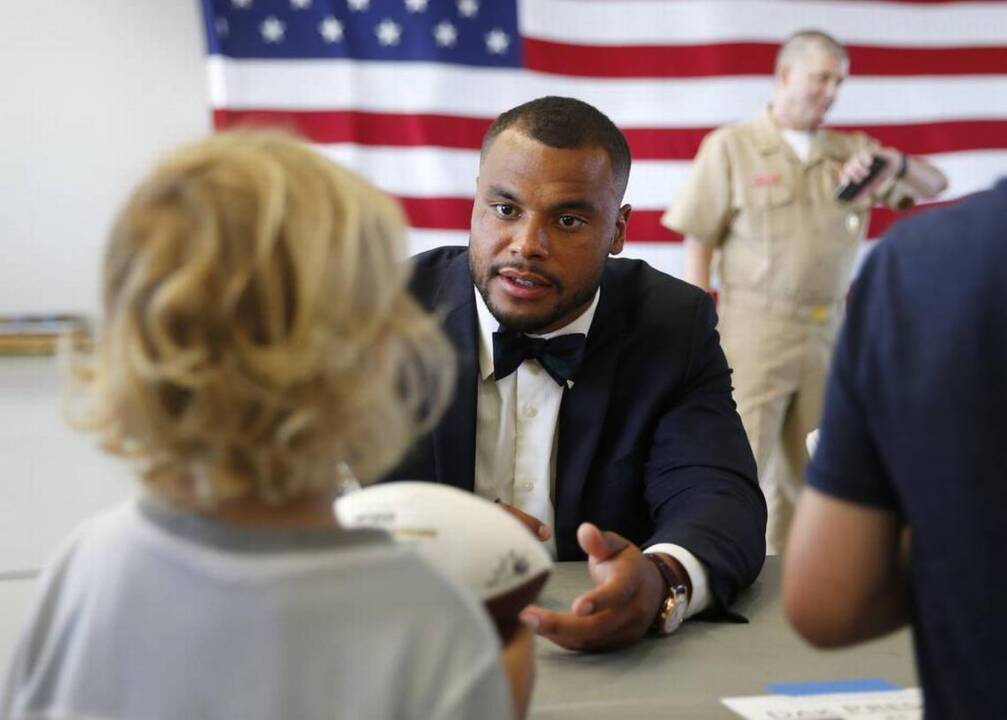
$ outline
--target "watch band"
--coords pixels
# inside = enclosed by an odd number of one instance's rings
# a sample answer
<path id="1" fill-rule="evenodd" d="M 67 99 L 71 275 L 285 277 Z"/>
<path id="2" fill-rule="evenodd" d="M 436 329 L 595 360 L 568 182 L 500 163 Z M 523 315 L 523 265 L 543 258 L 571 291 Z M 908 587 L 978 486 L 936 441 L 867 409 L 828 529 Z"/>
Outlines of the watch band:
<path id="1" fill-rule="evenodd" d="M 905 152 L 900 152 L 900 160 L 898 169 L 895 175 L 895 179 L 900 180 L 905 176 L 908 168 L 908 158 Z"/>
<path id="2" fill-rule="evenodd" d="M 661 575 L 666 587 L 666 592 L 651 627 L 652 632 L 659 635 L 667 635 L 674 631 L 683 622 L 688 603 L 688 589 L 686 583 L 680 579 L 674 569 L 656 553 L 651 554 L 645 553 L 644 556 L 654 563 Z"/>

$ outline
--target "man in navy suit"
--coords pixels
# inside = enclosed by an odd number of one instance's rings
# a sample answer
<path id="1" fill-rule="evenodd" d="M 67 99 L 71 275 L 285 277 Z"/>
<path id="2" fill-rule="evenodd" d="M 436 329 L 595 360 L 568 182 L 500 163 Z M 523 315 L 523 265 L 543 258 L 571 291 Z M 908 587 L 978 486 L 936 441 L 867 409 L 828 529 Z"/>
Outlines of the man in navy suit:
<path id="1" fill-rule="evenodd" d="M 727 605 L 759 574 L 764 558 L 765 504 L 756 480 L 754 460 L 731 395 L 730 375 L 716 330 L 716 315 L 708 294 L 637 261 L 608 258 L 621 252 L 631 207 L 621 204 L 629 176 L 630 153 L 624 136 L 607 117 L 585 102 L 546 96 L 501 114 L 484 137 L 468 248 L 440 248 L 417 257 L 411 289 L 424 306 L 438 310 L 460 358 L 456 397 L 443 420 L 391 477 L 447 482 L 501 502 L 547 542 L 560 560 L 587 559 L 596 586 L 575 600 L 569 613 L 530 607 L 521 616 L 541 634 L 570 649 L 606 649 L 630 643 L 647 633 L 669 634 L 687 617 L 706 610 L 710 617 L 732 617 Z"/>
<path id="2" fill-rule="evenodd" d="M 816 646 L 847 646 L 911 624 L 927 719 L 1003 717 L 1002 687 L 1007 670 L 1007 617 L 1002 606 L 1006 589 L 1004 551 L 1007 544 L 1007 436 L 1004 415 L 1007 399 L 1007 245 L 1003 232 L 1007 213 L 1007 180 L 950 206 L 901 220 L 869 255 L 851 292 L 846 323 L 834 356 L 818 444 L 813 455 L 787 549 L 784 578 L 784 605 L 795 628 Z"/>

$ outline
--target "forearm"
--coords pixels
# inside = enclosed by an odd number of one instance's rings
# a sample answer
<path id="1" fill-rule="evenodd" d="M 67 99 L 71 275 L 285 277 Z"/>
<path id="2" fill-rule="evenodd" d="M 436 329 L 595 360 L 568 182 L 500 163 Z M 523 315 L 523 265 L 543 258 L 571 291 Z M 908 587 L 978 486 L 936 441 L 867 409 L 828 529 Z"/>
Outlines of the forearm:
<path id="1" fill-rule="evenodd" d="M 887 166 L 879 182 L 883 183 L 885 178 L 901 181 L 903 185 L 907 186 L 915 197 L 926 199 L 933 198 L 946 189 L 948 184 L 945 176 L 937 167 L 920 157 L 907 155 L 895 147 L 875 148 L 873 153 L 881 156 L 886 161 Z"/>
<path id="2" fill-rule="evenodd" d="M 520 624 L 514 634 L 501 651 L 501 661 L 507 677 L 513 702 L 515 720 L 524 720 L 527 714 L 535 677 L 534 650 L 534 634 L 531 629 Z"/>
<path id="3" fill-rule="evenodd" d="M 694 586 L 688 616 L 703 612 L 706 619 L 724 619 L 730 616 L 726 612 L 741 592 L 755 581 L 761 571 L 765 558 L 765 512 L 764 499 L 757 487 L 752 488 L 739 477 L 731 477 L 722 471 L 697 470 L 688 474 L 704 487 L 674 493 L 675 500 L 663 506 L 658 518 L 659 525 L 647 546 L 649 551 L 656 550 L 668 552 L 667 548 L 673 546 L 684 548 L 696 558 L 697 570 L 687 570 Z M 695 592 L 697 586 L 703 591 L 699 594 Z"/>
<path id="4" fill-rule="evenodd" d="M 804 617 L 802 623 L 800 615 L 790 615 L 796 630 L 810 643 L 821 648 L 839 648 L 880 637 L 901 628 L 909 622 L 910 598 L 907 579 L 903 574 L 893 573 L 889 582 L 880 588 L 877 594 L 865 598 L 852 609 L 850 599 L 839 591 L 828 597 L 819 597 L 815 614 Z"/>
<path id="5" fill-rule="evenodd" d="M 922 158 L 906 156 L 906 171 L 902 179 L 905 184 L 909 185 L 917 196 L 924 199 L 934 198 L 946 189 L 948 185 L 947 178 L 939 169 Z"/>
<path id="6" fill-rule="evenodd" d="M 882 635 L 904 625 L 909 619 L 910 597 L 907 559 L 899 525 L 892 512 L 841 500 L 808 487 L 803 493 L 791 529 L 789 542 L 784 557 L 783 604 L 792 625 L 809 642 L 820 647 L 840 647 Z"/>
<path id="7" fill-rule="evenodd" d="M 911 534 L 906 527 L 900 532 L 899 549 L 890 574 L 890 582 L 879 588 L 878 594 L 868 606 L 869 610 L 851 630 L 848 642 L 852 643 L 871 639 L 899 629 L 910 621 L 911 601 L 911 594 L 909 570 L 910 565 L 909 552 Z"/>
<path id="8" fill-rule="evenodd" d="M 849 644 L 869 640 L 892 632 L 906 625 L 910 619 L 910 596 L 908 577 L 899 571 L 873 600 L 872 605 L 859 620 L 850 627 L 843 644 Z"/>
<path id="9" fill-rule="evenodd" d="M 690 373 L 681 386 L 688 389 L 666 408 L 655 430 L 645 478 L 646 495 L 654 516 L 654 531 L 645 543 L 646 547 L 667 543 L 688 549 L 706 570 L 712 609 L 722 612 L 757 577 L 765 557 L 766 506 L 763 493 L 758 486 L 755 461 L 733 399 L 730 371 L 716 332 L 717 319 L 711 298 L 700 297 L 693 327 L 694 336 L 689 363 Z"/>
<path id="10" fill-rule="evenodd" d="M 713 247 L 691 236 L 686 236 L 685 241 L 684 278 L 688 282 L 701 288 L 706 291 L 710 291 L 710 270 L 713 252 Z"/>

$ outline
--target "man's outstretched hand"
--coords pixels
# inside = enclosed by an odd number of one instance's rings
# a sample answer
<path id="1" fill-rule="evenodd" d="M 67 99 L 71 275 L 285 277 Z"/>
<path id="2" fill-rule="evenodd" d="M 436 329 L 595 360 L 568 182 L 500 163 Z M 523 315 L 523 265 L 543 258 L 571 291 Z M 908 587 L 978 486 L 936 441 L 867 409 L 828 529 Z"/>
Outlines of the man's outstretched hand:
<path id="1" fill-rule="evenodd" d="M 521 612 L 521 619 L 539 634 L 568 649 L 591 651 L 611 650 L 630 644 L 643 636 L 652 624 L 667 590 L 663 579 L 654 564 L 645 558 L 638 547 L 614 532 L 605 532 L 590 523 L 581 523 L 577 533 L 578 542 L 588 556 L 588 570 L 596 586 L 575 599 L 569 612 L 558 612 L 531 605 Z"/>

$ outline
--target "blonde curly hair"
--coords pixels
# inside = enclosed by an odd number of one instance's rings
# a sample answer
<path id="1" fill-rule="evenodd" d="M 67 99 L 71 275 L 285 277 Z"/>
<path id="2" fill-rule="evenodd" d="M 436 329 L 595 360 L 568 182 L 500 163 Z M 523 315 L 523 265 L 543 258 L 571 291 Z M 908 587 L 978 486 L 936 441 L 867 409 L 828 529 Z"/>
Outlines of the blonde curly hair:
<path id="1" fill-rule="evenodd" d="M 429 428 L 446 404 L 455 373 L 453 354 L 435 319 L 420 308 L 405 289 L 410 269 L 403 261 L 403 219 L 395 202 L 359 177 L 324 158 L 293 138 L 261 131 L 219 134 L 173 153 L 138 187 L 113 227 L 104 261 L 103 326 L 92 353 L 78 354 L 74 376 L 88 401 L 71 412 L 77 423 L 99 432 L 107 449 L 140 460 L 143 481 L 160 496 L 189 499 L 210 508 L 224 501 L 251 498 L 278 505 L 336 487 L 342 462 L 362 481 L 373 479 L 397 462 L 419 432 Z"/>

